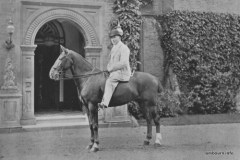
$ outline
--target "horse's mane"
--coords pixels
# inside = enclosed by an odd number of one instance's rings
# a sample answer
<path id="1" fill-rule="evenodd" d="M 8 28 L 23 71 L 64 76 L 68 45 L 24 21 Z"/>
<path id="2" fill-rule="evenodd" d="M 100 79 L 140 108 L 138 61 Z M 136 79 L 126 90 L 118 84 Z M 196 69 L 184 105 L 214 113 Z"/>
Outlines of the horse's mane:
<path id="1" fill-rule="evenodd" d="M 85 59 L 82 55 L 72 50 L 68 50 L 68 54 L 74 58 L 77 62 L 75 62 L 79 65 L 81 65 L 90 69 L 94 68 L 92 64 Z"/>

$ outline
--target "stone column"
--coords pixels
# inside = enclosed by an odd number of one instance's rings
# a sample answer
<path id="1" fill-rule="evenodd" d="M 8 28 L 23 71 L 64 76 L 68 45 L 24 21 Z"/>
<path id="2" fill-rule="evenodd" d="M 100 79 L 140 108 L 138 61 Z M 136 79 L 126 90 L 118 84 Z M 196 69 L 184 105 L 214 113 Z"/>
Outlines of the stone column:
<path id="1" fill-rule="evenodd" d="M 235 100 L 236 108 L 236 110 L 239 114 L 240 112 L 240 89 L 239 87 L 238 92 L 234 100 Z"/>
<path id="2" fill-rule="evenodd" d="M 110 108 L 105 109 L 105 111 L 103 119 L 104 122 L 110 122 L 114 123 L 119 122 L 128 122 L 130 121 L 130 117 L 128 113 L 128 107 L 126 103 L 125 105 L 113 107 L 108 107 Z"/>
<path id="3" fill-rule="evenodd" d="M 162 14 L 163 3 L 165 3 L 163 1 L 165 0 L 153 0 L 153 13 L 156 15 Z"/>
<path id="4" fill-rule="evenodd" d="M 21 124 L 23 125 L 27 125 L 36 124 L 36 120 L 34 114 L 34 54 L 35 56 L 34 52 L 36 47 L 36 45 L 21 45 L 22 57 L 22 67 L 23 89 L 22 96 L 23 94 L 23 99 L 22 103 L 23 103 L 22 111 Z"/>
<path id="5" fill-rule="evenodd" d="M 176 0 L 163 0 L 162 3 L 162 13 L 166 13 L 174 10 L 175 6 L 174 8 L 174 1 Z"/>
<path id="6" fill-rule="evenodd" d="M 100 53 L 102 49 L 102 47 L 100 46 L 86 46 L 85 49 L 85 57 L 94 67 L 99 68 L 100 68 Z"/>
<path id="7" fill-rule="evenodd" d="M 89 62 L 95 67 L 100 69 L 101 68 L 100 65 L 100 53 L 102 49 L 102 47 L 100 46 L 86 46 L 85 49 L 85 59 Z M 104 113 L 102 112 L 98 112 L 98 119 L 101 120 L 103 119 L 104 115 Z"/>

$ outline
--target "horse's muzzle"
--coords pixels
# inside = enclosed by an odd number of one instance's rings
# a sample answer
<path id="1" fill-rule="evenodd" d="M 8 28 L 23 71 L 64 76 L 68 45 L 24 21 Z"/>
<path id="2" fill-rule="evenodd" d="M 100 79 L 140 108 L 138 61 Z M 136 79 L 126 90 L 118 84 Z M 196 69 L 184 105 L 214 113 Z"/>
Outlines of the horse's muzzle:
<path id="1" fill-rule="evenodd" d="M 54 80 L 60 80 L 60 75 L 58 71 L 54 69 L 51 69 L 49 75 L 50 78 Z"/>

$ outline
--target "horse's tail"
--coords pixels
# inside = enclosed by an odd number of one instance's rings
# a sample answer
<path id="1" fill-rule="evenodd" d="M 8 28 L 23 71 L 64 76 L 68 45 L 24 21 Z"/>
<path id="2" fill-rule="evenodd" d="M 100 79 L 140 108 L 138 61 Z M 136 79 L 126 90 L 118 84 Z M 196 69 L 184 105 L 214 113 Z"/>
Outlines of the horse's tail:
<path id="1" fill-rule="evenodd" d="M 163 88 L 162 84 L 160 80 L 158 80 L 158 93 L 162 93 L 164 89 Z"/>
<path id="2" fill-rule="evenodd" d="M 160 80 L 158 83 L 158 93 L 156 97 L 156 101 L 157 111 L 161 114 L 167 114 L 171 116 L 175 116 L 179 114 L 183 114 L 184 113 L 180 106 L 180 103 L 178 95 L 176 95 L 172 92 L 171 91 L 169 92 L 162 84 Z M 171 98 L 169 101 L 168 96 L 171 96 Z M 163 113 L 164 111 L 165 113 Z"/>
<path id="3" fill-rule="evenodd" d="M 158 83 L 157 90 L 158 88 L 157 92 L 158 92 L 156 96 L 155 101 L 157 109 L 158 114 L 161 115 L 164 105 L 162 101 L 162 94 L 164 93 L 164 89 L 161 81 L 158 79 Z"/>

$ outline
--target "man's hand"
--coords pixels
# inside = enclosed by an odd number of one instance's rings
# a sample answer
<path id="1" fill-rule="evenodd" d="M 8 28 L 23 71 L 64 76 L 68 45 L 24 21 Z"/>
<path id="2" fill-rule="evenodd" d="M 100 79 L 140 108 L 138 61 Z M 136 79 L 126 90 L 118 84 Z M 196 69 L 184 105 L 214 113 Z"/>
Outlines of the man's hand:
<path id="1" fill-rule="evenodd" d="M 104 73 L 111 73 L 107 70 L 103 70 Z"/>

